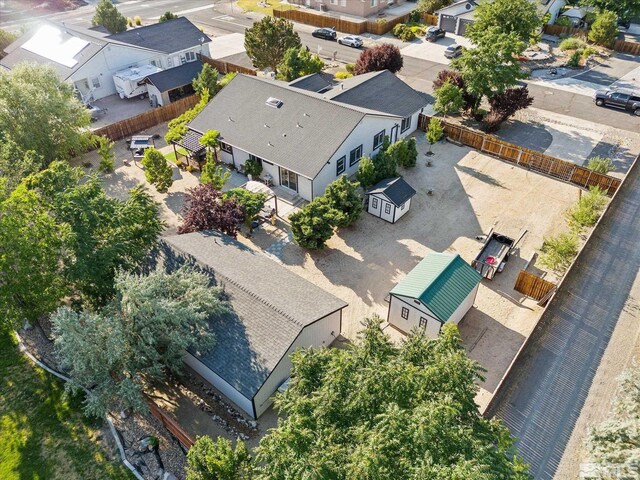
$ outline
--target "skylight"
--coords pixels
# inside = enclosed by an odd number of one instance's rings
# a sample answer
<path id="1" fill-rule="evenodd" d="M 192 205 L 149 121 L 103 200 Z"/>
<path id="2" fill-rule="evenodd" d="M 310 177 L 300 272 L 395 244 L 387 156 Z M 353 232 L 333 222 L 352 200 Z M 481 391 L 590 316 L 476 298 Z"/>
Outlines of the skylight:
<path id="1" fill-rule="evenodd" d="M 23 44 L 21 48 L 43 57 L 54 62 L 61 64 L 69 68 L 73 68 L 78 62 L 73 58 L 90 43 L 77 37 L 69 36 L 66 40 L 61 30 L 52 26 L 45 25 L 40 28 L 28 41 Z"/>
<path id="2" fill-rule="evenodd" d="M 266 102 L 266 105 L 276 108 L 280 108 L 283 104 L 282 100 L 272 97 L 269 97 Z"/>

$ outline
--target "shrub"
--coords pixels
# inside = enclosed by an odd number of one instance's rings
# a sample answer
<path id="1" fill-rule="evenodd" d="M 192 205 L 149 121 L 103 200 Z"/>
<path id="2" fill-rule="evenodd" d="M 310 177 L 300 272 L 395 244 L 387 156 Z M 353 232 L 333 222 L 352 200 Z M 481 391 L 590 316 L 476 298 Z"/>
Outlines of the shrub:
<path id="1" fill-rule="evenodd" d="M 221 190 L 232 174 L 230 171 L 220 165 L 216 165 L 210 155 L 202 169 L 200 180 L 201 183 L 213 185 L 215 189 Z"/>
<path id="2" fill-rule="evenodd" d="M 185 204 L 183 212 L 183 222 L 178 229 L 179 234 L 208 230 L 217 230 L 235 238 L 244 218 L 244 211 L 234 198 L 225 198 L 222 193 L 210 184 L 201 184 L 193 188 L 187 190 L 185 197 Z"/>
<path id="3" fill-rule="evenodd" d="M 291 231 L 295 242 L 303 248 L 312 249 L 321 249 L 325 247 L 327 241 L 332 237 L 336 223 L 335 211 L 331 208 L 329 204 L 321 198 L 317 198 L 313 200 L 301 210 L 290 215 L 289 218 L 291 226 Z"/>
<path id="4" fill-rule="evenodd" d="M 533 97 L 529 96 L 528 86 L 512 88 L 507 89 L 502 93 L 495 95 L 489 99 L 491 110 L 489 114 L 483 119 L 485 131 L 489 132 L 493 132 L 497 131 L 502 123 L 512 116 L 519 110 L 526 108 L 533 103 Z"/>
<path id="5" fill-rule="evenodd" d="M 565 51 L 570 50 L 574 50 L 585 47 L 586 43 L 581 39 L 577 37 L 570 37 L 561 41 L 559 45 L 560 50 Z"/>
<path id="6" fill-rule="evenodd" d="M 115 156 L 113 150 L 114 142 L 105 136 L 99 136 L 98 139 L 98 153 L 101 158 L 99 165 L 99 170 L 105 173 L 112 173 L 115 168 Z"/>
<path id="7" fill-rule="evenodd" d="M 357 182 L 351 183 L 345 175 L 342 176 L 328 185 L 323 197 L 327 204 L 334 210 L 335 220 L 336 227 L 347 227 L 357 221 L 363 209 L 363 204 L 361 196 L 357 192 L 359 185 Z"/>
<path id="8" fill-rule="evenodd" d="M 449 79 L 443 85 L 434 92 L 436 101 L 435 100 L 434 107 L 435 111 L 445 116 L 449 114 L 457 113 L 461 110 L 465 103 L 463 97 L 462 90 L 451 82 Z"/>
<path id="9" fill-rule="evenodd" d="M 245 174 L 250 175 L 254 178 L 258 178 L 261 173 L 263 169 L 262 165 L 260 161 L 256 159 L 249 159 L 245 161 L 244 170 Z"/>
<path id="10" fill-rule="evenodd" d="M 204 108 L 207 104 L 210 98 L 209 90 L 204 90 L 201 95 L 200 101 L 191 109 L 182 114 L 168 123 L 168 131 L 164 138 L 168 145 L 172 143 L 172 142 L 181 140 L 186 133 L 187 129 L 186 125 L 192 121 Z"/>
<path id="11" fill-rule="evenodd" d="M 400 23 L 400 24 L 395 25 L 392 32 L 394 36 L 404 41 L 410 41 L 416 38 L 416 33 L 412 29 L 412 28 L 405 24 Z"/>
<path id="12" fill-rule="evenodd" d="M 142 24 L 142 20 L 140 16 L 135 16 L 134 18 L 135 24 L 136 26 L 140 26 Z"/>
<path id="13" fill-rule="evenodd" d="M 428 125 L 427 131 L 425 134 L 426 139 L 429 144 L 429 151 L 431 151 L 431 146 L 441 139 L 444 134 L 444 129 L 439 119 L 432 117 Z"/>
<path id="14" fill-rule="evenodd" d="M 505 119 L 502 114 L 492 109 L 483 119 L 483 130 L 488 133 L 493 133 L 499 130 L 501 125 Z"/>
<path id="15" fill-rule="evenodd" d="M 607 203 L 607 199 L 605 191 L 596 186 L 591 188 L 586 194 L 582 194 L 577 204 L 568 210 L 567 214 L 570 227 L 579 232 L 586 228 L 594 226 L 598 220 Z"/>
<path id="16" fill-rule="evenodd" d="M 335 78 L 341 80 L 342 80 L 353 77 L 353 74 L 348 72 L 342 71 L 340 71 L 335 74 Z"/>
<path id="17" fill-rule="evenodd" d="M 567 64 L 570 67 L 575 68 L 579 67 L 581 58 L 582 58 L 582 52 L 580 49 L 573 52 L 568 61 Z"/>
<path id="18" fill-rule="evenodd" d="M 377 71 L 388 70 L 393 73 L 399 72 L 403 65 L 403 59 L 398 47 L 384 43 L 368 49 L 360 54 L 356 63 L 355 72 L 356 75 Z"/>
<path id="19" fill-rule="evenodd" d="M 608 11 L 606 10 L 598 14 L 589 31 L 588 37 L 591 42 L 607 47 L 611 47 L 618 35 L 617 16 L 614 12 Z"/>
<path id="20" fill-rule="evenodd" d="M 559 16 L 555 22 L 555 26 L 556 25 L 564 27 L 573 27 L 573 25 L 572 21 L 569 17 L 563 16 Z"/>
<path id="21" fill-rule="evenodd" d="M 583 49 L 582 54 L 583 58 L 586 58 L 590 56 L 598 53 L 598 51 L 596 48 L 589 46 L 588 46 Z"/>
<path id="22" fill-rule="evenodd" d="M 473 110 L 477 102 L 475 97 L 467 92 L 466 88 L 466 84 L 463 78 L 459 72 L 454 70 L 445 70 L 440 71 L 433 83 L 433 90 L 435 91 L 442 87 L 447 81 L 459 88 L 462 93 L 463 99 L 464 101 L 463 110 L 468 111 Z"/>
<path id="23" fill-rule="evenodd" d="M 215 96 L 221 88 L 220 82 L 218 80 L 219 74 L 217 70 L 210 65 L 205 63 L 197 77 L 192 82 L 192 86 L 196 93 L 197 94 L 202 96 L 204 91 L 207 90 L 210 96 Z"/>
<path id="24" fill-rule="evenodd" d="M 159 23 L 162 23 L 167 21 L 170 20 L 178 18 L 178 16 L 169 11 L 166 11 L 159 19 Z"/>
<path id="25" fill-rule="evenodd" d="M 345 65 L 345 68 L 348 73 L 354 74 L 355 70 L 355 64 L 351 63 L 349 63 Z"/>
<path id="26" fill-rule="evenodd" d="M 415 143 L 415 138 L 411 138 L 409 139 L 401 139 L 393 144 L 390 145 L 386 151 L 386 155 L 393 157 L 396 164 L 405 167 L 412 167 L 416 165 L 417 157 L 417 149 Z"/>
<path id="27" fill-rule="evenodd" d="M 131 17 L 127 17 L 127 25 L 128 27 L 132 27 L 134 26 L 134 22 L 132 18 Z"/>
<path id="28" fill-rule="evenodd" d="M 245 222 L 246 226 L 250 226 L 252 221 L 261 211 L 267 198 L 267 194 L 260 192 L 252 192 L 243 188 L 235 188 L 225 193 L 225 198 L 234 198 L 238 205 L 243 209 Z"/>
<path id="29" fill-rule="evenodd" d="M 316 54 L 310 52 L 307 48 L 301 46 L 290 48 L 285 53 L 282 62 L 278 65 L 277 72 L 277 79 L 289 82 L 301 77 L 312 74 L 321 72 L 325 66 L 323 60 Z"/>
<path id="30" fill-rule="evenodd" d="M 587 167 L 595 172 L 605 174 L 615 169 L 613 162 L 611 158 L 601 157 L 602 156 L 597 156 L 590 159 L 589 160 Z"/>
<path id="31" fill-rule="evenodd" d="M 165 193 L 173 183 L 173 171 L 160 151 L 154 148 L 147 148 L 142 161 L 142 166 L 144 167 L 146 180 L 156 187 L 157 191 L 161 193 Z"/>
<path id="32" fill-rule="evenodd" d="M 573 233 L 563 233 L 553 237 L 545 238 L 541 249 L 540 262 L 543 265 L 557 272 L 562 273 L 568 268 L 578 252 L 578 237 Z"/>
<path id="33" fill-rule="evenodd" d="M 373 161 L 370 157 L 365 156 L 361 158 L 359 164 L 356 176 L 357 181 L 365 188 L 369 188 L 376 183 L 376 174 L 375 167 Z"/>

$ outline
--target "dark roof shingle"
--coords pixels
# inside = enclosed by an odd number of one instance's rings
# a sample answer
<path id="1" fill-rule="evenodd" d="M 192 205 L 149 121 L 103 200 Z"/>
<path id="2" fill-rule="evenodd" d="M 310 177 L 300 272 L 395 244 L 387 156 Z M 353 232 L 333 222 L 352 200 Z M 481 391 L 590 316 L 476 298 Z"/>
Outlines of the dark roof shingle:
<path id="1" fill-rule="evenodd" d="M 148 76 L 142 81 L 151 83 L 161 92 L 165 92 L 180 87 L 191 84 L 194 79 L 197 78 L 202 69 L 203 64 L 199 61 L 185 63 L 177 67 L 167 69 Z"/>
<path id="2" fill-rule="evenodd" d="M 395 206 L 399 207 L 416 194 L 416 192 L 401 176 L 396 178 L 389 178 L 381 181 L 365 193 L 370 194 L 383 193 Z"/>

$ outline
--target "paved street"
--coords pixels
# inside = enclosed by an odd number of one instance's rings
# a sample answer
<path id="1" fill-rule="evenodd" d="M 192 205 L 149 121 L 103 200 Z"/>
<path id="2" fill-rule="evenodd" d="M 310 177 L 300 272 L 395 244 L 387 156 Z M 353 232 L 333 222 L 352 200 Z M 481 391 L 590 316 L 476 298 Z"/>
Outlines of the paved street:
<path id="1" fill-rule="evenodd" d="M 527 462 L 532 465 L 532 472 L 537 480 L 553 478 L 591 387 L 602 383 L 603 378 L 597 378 L 596 373 L 606 348 L 620 318 L 636 315 L 640 289 L 639 277 L 640 253 L 636 240 L 640 234 L 640 180 L 639 169 L 635 167 L 612 205 L 603 222 L 595 232 L 590 244 L 576 264 L 571 275 L 540 321 L 492 407 L 487 413 L 503 419 L 515 437 L 519 439 L 517 446 Z M 636 336 L 638 327 L 636 321 L 632 331 L 623 332 L 622 336 Z M 578 472 L 574 471 L 569 478 L 578 478 Z"/>

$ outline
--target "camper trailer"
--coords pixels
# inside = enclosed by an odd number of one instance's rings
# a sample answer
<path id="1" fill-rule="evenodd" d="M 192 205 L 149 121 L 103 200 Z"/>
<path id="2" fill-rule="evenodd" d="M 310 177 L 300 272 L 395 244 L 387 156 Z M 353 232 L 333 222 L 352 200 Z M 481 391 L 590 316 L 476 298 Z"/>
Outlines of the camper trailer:
<path id="1" fill-rule="evenodd" d="M 153 65 L 144 65 L 139 67 L 132 67 L 116 72 L 113 76 L 113 78 L 117 92 L 122 99 L 127 98 L 132 98 L 138 96 L 143 96 L 147 94 L 147 85 L 141 81 L 146 77 L 155 73 L 162 71 L 162 69 Z"/>

